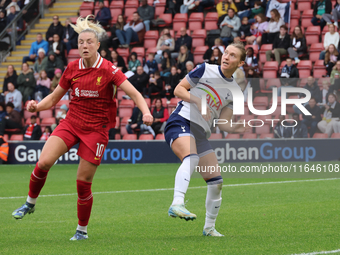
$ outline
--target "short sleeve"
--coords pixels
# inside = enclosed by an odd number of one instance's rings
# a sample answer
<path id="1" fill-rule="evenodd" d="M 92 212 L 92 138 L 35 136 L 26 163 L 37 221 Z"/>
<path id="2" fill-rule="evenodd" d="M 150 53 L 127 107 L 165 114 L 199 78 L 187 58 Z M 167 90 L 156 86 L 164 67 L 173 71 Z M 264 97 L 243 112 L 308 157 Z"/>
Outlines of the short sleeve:
<path id="1" fill-rule="evenodd" d="M 63 89 L 67 90 L 70 89 L 71 85 L 71 75 L 72 71 L 70 67 L 68 66 L 67 66 L 59 82 L 59 87 L 60 85 Z"/>
<path id="2" fill-rule="evenodd" d="M 187 74 L 186 77 L 187 80 L 191 86 L 191 87 L 195 87 L 200 79 L 203 75 L 205 71 L 206 65 L 204 62 L 203 64 L 199 65 L 194 69 Z"/>
<path id="3" fill-rule="evenodd" d="M 115 66 L 113 64 L 110 71 L 112 72 L 112 78 L 111 80 L 114 85 L 118 87 L 119 86 L 124 82 L 127 78 L 123 72 L 118 68 Z"/>

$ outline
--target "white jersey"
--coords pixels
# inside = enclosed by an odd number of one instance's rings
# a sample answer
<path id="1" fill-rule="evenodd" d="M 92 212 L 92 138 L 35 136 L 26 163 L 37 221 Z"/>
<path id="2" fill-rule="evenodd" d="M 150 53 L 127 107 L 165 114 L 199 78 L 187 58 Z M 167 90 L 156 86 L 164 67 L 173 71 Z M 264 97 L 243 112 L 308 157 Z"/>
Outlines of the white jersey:
<path id="1" fill-rule="evenodd" d="M 185 76 L 191 86 L 190 94 L 200 98 L 206 98 L 207 102 L 207 105 L 211 111 L 211 117 L 208 121 L 204 120 L 196 104 L 186 102 L 182 101 L 182 106 L 178 113 L 182 117 L 197 124 L 203 128 L 206 133 L 206 137 L 209 138 L 211 133 L 210 129 L 214 120 L 219 118 L 223 108 L 226 107 L 233 109 L 233 95 L 228 87 L 237 86 L 239 90 L 239 85 L 232 79 L 225 77 L 222 72 L 220 66 L 208 64 L 205 63 L 198 66 Z"/>

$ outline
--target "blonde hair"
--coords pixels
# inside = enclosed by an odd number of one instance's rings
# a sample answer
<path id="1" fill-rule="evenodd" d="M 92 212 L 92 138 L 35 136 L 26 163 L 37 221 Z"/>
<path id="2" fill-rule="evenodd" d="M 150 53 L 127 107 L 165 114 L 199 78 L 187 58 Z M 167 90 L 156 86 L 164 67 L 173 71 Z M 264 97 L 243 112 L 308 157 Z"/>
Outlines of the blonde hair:
<path id="1" fill-rule="evenodd" d="M 73 29 L 79 34 L 86 32 L 90 32 L 94 34 L 98 41 L 100 41 L 106 37 L 106 32 L 103 28 L 99 23 L 100 22 L 92 22 L 90 19 L 94 20 L 93 19 L 94 16 L 91 14 L 86 17 L 87 18 L 79 17 L 76 22 L 76 25 L 70 24 Z"/>

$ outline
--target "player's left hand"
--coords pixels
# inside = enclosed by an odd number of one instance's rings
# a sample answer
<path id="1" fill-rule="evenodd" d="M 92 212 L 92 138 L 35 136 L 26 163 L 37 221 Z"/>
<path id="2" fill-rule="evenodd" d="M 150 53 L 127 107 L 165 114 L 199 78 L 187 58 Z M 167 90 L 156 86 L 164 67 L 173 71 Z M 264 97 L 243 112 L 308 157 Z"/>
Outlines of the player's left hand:
<path id="1" fill-rule="evenodd" d="M 143 123 L 147 125 L 147 126 L 151 126 L 153 123 L 153 116 L 149 113 L 147 113 L 143 115 Z"/>

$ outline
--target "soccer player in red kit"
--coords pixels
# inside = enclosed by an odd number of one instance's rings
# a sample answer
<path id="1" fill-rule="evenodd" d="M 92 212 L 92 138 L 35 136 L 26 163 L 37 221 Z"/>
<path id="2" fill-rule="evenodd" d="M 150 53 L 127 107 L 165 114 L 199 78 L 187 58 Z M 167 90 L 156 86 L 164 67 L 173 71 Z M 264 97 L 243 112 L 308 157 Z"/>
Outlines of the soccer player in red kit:
<path id="1" fill-rule="evenodd" d="M 80 240 L 88 238 L 87 231 L 93 200 L 91 189 L 92 181 L 97 168 L 100 164 L 104 150 L 108 143 L 108 129 L 114 125 L 117 111 L 114 97 L 117 87 L 121 88 L 136 104 L 143 113 L 143 121 L 147 126 L 152 124 L 153 118 L 143 97 L 131 84 L 123 73 L 110 62 L 102 58 L 97 51 L 100 45 L 99 36 L 105 32 L 102 27 L 89 21 L 89 15 L 86 19 L 78 18 L 77 23 L 73 28 L 79 34 L 78 47 L 81 58 L 70 63 L 62 76 L 59 85 L 55 90 L 38 104 L 32 100 L 27 105 L 27 110 L 31 112 L 43 111 L 54 106 L 71 87 L 73 97 L 66 118 L 59 124 L 45 144 L 37 164 L 31 175 L 28 196 L 25 204 L 13 212 L 12 216 L 16 219 L 21 219 L 28 213 L 34 213 L 37 198 L 45 182 L 49 170 L 60 156 L 67 152 L 75 144 L 79 143 L 78 153 L 80 160 L 77 172 L 77 185 L 78 199 L 77 203 L 78 225 L 75 235 L 69 240 Z"/>

